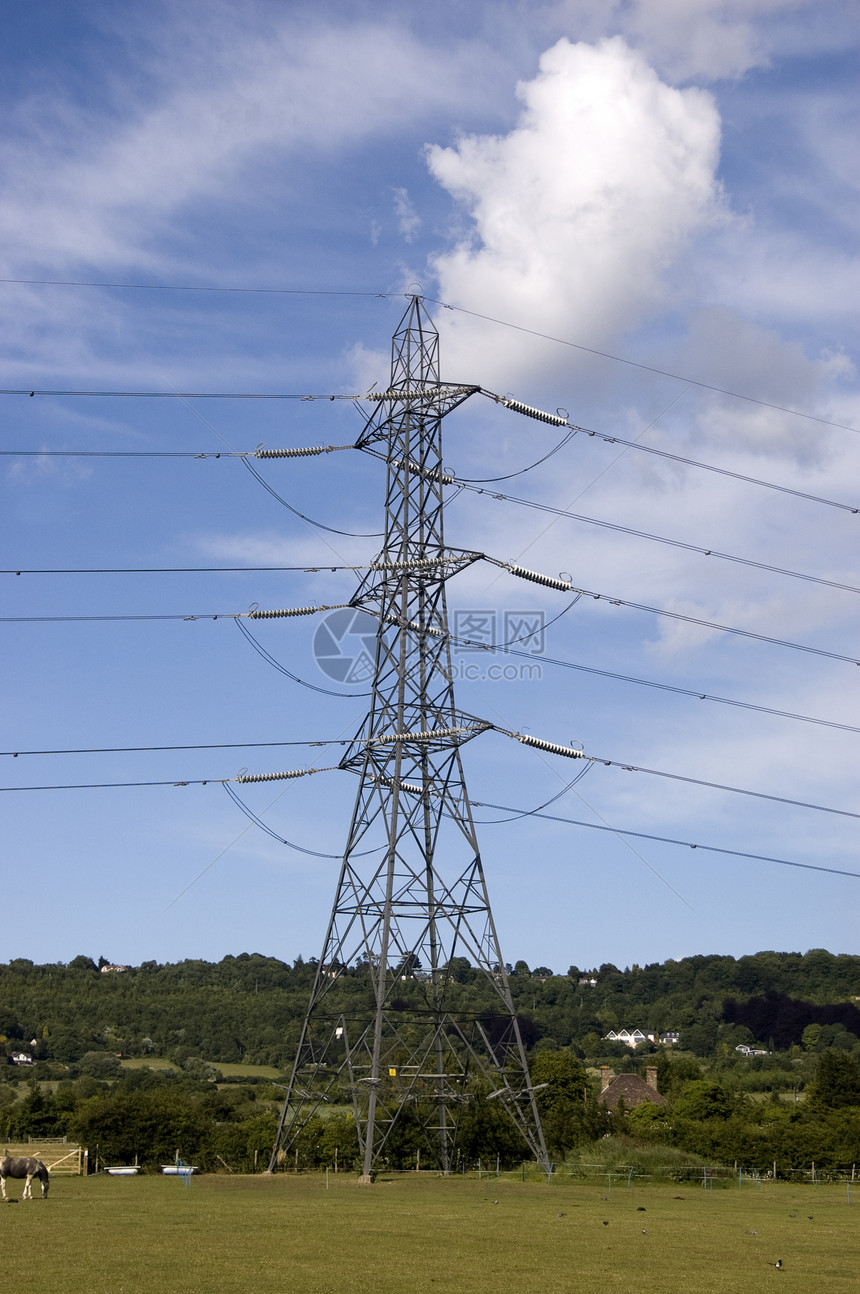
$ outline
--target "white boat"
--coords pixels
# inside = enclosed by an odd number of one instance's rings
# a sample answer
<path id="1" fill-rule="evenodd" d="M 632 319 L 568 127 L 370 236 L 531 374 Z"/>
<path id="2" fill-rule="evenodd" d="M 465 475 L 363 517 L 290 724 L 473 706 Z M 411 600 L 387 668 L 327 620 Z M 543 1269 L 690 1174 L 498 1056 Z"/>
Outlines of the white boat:
<path id="1" fill-rule="evenodd" d="M 139 1170 L 139 1166 L 115 1166 L 106 1168 L 106 1172 L 110 1175 L 115 1176 L 133 1176 L 138 1174 Z"/>
<path id="2" fill-rule="evenodd" d="M 170 1165 L 162 1165 L 161 1168 L 163 1175 L 188 1176 L 199 1170 L 196 1166 L 181 1164 L 172 1164 Z"/>

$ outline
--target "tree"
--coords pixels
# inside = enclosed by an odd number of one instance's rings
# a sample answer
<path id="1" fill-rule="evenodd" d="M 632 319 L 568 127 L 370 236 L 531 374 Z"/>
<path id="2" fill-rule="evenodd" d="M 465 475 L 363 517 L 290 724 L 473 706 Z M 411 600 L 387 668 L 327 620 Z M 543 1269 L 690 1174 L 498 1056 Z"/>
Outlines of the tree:
<path id="1" fill-rule="evenodd" d="M 92 958 L 84 955 L 78 955 L 68 963 L 69 969 L 76 970 L 90 971 L 94 972 L 98 969 Z"/>
<path id="2" fill-rule="evenodd" d="M 734 1102 L 730 1094 L 719 1084 L 709 1080 L 699 1079 L 689 1083 L 675 1102 L 673 1111 L 680 1117 L 694 1120 L 727 1119 L 733 1114 Z"/>
<path id="3" fill-rule="evenodd" d="M 537 1089 L 536 1098 L 549 1154 L 552 1158 L 563 1159 L 570 1150 L 588 1138 L 590 1121 L 589 1117 L 587 1076 L 581 1064 L 570 1052 L 543 1050 L 535 1056 L 530 1069 L 532 1084 Z"/>
<path id="4" fill-rule="evenodd" d="M 84 1144 L 92 1147 L 99 1146 L 102 1160 L 118 1163 L 171 1163 L 178 1149 L 183 1158 L 196 1160 L 210 1158 L 215 1130 L 215 1120 L 195 1102 L 190 1094 L 165 1084 L 150 1091 L 118 1091 L 92 1098 L 78 1107 L 69 1121 L 69 1132 Z"/>
<path id="5" fill-rule="evenodd" d="M 860 1106 L 860 1064 L 845 1052 L 829 1050 L 821 1053 L 815 1076 L 808 1088 L 810 1100 L 827 1109 L 839 1109 L 851 1106 Z"/>

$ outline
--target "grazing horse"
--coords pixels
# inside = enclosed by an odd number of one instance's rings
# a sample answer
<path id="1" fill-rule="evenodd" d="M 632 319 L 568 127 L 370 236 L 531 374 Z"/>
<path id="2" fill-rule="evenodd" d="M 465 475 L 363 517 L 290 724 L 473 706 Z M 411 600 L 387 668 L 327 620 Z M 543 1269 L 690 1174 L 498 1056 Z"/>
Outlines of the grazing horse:
<path id="1" fill-rule="evenodd" d="M 40 1179 L 42 1198 L 47 1197 L 49 1185 L 49 1170 L 42 1161 L 34 1157 L 15 1157 L 7 1156 L 0 1160 L 0 1190 L 2 1190 L 2 1199 L 6 1201 L 6 1177 L 25 1179 L 25 1184 L 21 1199 L 32 1199 L 32 1181 L 34 1177 Z"/>

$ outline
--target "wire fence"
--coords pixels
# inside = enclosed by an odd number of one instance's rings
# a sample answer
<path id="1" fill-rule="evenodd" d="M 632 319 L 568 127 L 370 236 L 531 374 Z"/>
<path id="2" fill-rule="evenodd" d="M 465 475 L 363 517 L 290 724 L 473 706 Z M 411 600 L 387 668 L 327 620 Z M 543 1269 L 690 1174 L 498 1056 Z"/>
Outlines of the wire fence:
<path id="1" fill-rule="evenodd" d="M 523 1161 L 514 1168 L 497 1160 L 488 1159 L 468 1163 L 463 1160 L 446 1173 L 428 1164 L 408 1168 L 380 1167 L 377 1175 L 387 1177 L 445 1177 L 473 1181 L 508 1181 L 595 1184 L 608 1191 L 650 1184 L 679 1184 L 694 1185 L 704 1189 L 756 1189 L 779 1182 L 813 1186 L 842 1183 L 849 1189 L 856 1183 L 860 1192 L 860 1174 L 856 1163 L 822 1169 L 813 1163 L 791 1167 L 779 1165 L 766 1171 L 736 1163 L 732 1165 L 721 1164 L 681 1163 L 654 1164 L 645 1169 L 639 1165 L 620 1163 L 610 1166 L 601 1163 L 571 1162 L 552 1163 L 548 1171 L 535 1161 Z M 323 1171 L 334 1174 L 339 1170 L 333 1165 Z M 353 1171 L 340 1167 L 340 1173 Z"/>

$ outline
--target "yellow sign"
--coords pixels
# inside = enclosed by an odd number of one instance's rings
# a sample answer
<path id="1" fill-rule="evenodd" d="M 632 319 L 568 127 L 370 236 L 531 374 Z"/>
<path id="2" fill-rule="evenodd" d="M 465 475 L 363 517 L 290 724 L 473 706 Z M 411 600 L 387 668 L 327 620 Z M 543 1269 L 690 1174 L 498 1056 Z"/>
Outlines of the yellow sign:
<path id="1" fill-rule="evenodd" d="M 389 1076 L 391 1077 L 395 1077 L 397 1076 L 397 1072 L 396 1068 L 389 1068 Z"/>

